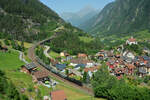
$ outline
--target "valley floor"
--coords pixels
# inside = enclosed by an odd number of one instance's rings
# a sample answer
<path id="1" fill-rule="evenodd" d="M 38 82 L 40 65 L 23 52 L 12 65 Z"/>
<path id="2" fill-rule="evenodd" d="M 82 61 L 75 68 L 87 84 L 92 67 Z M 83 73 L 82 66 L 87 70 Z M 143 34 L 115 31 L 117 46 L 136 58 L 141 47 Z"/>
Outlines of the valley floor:
<path id="1" fill-rule="evenodd" d="M 52 90 L 64 90 L 69 100 L 100 100 L 102 99 L 97 99 L 86 94 L 81 91 L 80 91 L 77 89 L 72 87 L 67 84 L 65 84 L 62 82 L 52 77 L 55 80 L 59 82 L 59 83 L 54 89 L 50 88 L 48 88 L 42 85 L 38 85 L 32 82 L 32 78 L 31 75 L 26 74 L 21 72 L 20 71 L 21 66 L 25 64 L 25 63 L 19 60 L 19 53 L 15 51 L 11 50 L 10 51 L 5 53 L 6 52 L 0 52 L 0 70 L 4 71 L 6 73 L 6 77 L 11 80 L 12 80 L 12 81 L 20 92 L 23 88 L 27 91 L 23 92 L 30 97 L 35 98 L 37 94 L 36 93 L 34 88 L 36 85 L 41 92 L 41 96 L 49 95 Z"/>

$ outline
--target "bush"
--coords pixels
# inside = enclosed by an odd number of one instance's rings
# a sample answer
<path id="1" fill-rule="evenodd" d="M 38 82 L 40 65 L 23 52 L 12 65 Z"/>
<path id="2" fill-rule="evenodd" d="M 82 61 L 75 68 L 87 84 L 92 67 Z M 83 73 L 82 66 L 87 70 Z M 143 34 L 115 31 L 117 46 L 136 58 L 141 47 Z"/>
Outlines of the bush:
<path id="1" fill-rule="evenodd" d="M 10 45 L 9 41 L 6 39 L 4 41 L 5 45 Z"/>
<path id="2" fill-rule="evenodd" d="M 1 71 L 0 72 L 0 100 L 28 100 L 28 98 L 27 97 L 23 97 L 22 99 L 22 96 L 18 91 L 16 87 L 15 87 L 13 83 L 6 78 L 4 73 Z M 4 95 L 6 96 L 3 96 Z"/>
<path id="3" fill-rule="evenodd" d="M 150 85 L 150 79 L 147 84 L 148 84 L 149 87 Z"/>

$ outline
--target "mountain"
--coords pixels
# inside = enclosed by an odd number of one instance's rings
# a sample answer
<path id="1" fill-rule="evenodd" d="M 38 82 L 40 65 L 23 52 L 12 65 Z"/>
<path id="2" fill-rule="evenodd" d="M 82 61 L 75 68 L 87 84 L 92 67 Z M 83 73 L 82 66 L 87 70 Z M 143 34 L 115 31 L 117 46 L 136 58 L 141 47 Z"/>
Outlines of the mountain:
<path id="1" fill-rule="evenodd" d="M 5 38 L 9 39 L 22 40 L 29 42 L 31 42 L 41 40 L 46 38 L 52 35 L 53 33 L 61 31 L 61 33 L 63 33 L 62 31 L 74 33 L 79 33 L 77 34 L 84 33 L 84 32 L 75 27 L 74 27 L 67 23 L 65 23 L 65 21 L 59 17 L 57 13 L 56 13 L 52 10 L 46 6 L 38 0 L 0 0 L 0 38 Z"/>
<path id="2" fill-rule="evenodd" d="M 63 23 L 63 20 L 53 11 L 49 8 L 47 7 L 38 0 L 0 0 L 0 30 L 1 36 L 6 37 L 11 39 L 13 36 L 13 39 L 29 41 L 38 40 L 40 36 L 42 40 L 44 38 L 49 34 L 44 31 L 46 30 L 42 30 L 43 26 L 53 25 L 53 27 L 57 27 L 57 23 Z"/>
<path id="3" fill-rule="evenodd" d="M 98 10 L 95 9 L 90 6 L 87 6 L 85 7 L 79 11 L 75 13 L 69 12 L 65 12 L 59 15 L 67 22 L 69 22 L 73 25 L 80 28 L 79 26 L 81 26 L 79 25 L 85 22 L 97 14 L 98 14 Z"/>
<path id="4" fill-rule="evenodd" d="M 115 0 L 114 2 L 110 3 L 104 7 L 100 13 L 99 14 L 82 25 L 83 28 L 90 33 L 91 33 L 94 35 L 98 34 L 99 35 L 117 35 L 121 33 L 123 34 L 124 33 L 128 35 L 130 33 L 138 32 L 138 31 L 150 29 L 150 0 Z"/>
<path id="5" fill-rule="evenodd" d="M 60 52 L 66 50 L 70 52 L 70 54 L 76 54 L 82 52 L 91 52 L 89 53 L 98 52 L 99 50 L 101 45 L 92 37 L 88 34 L 77 28 L 73 26 L 69 23 L 67 23 L 62 19 L 53 11 L 38 0 L 0 0 L 0 39 L 13 40 L 17 40 L 30 42 L 34 42 L 38 41 L 43 40 L 51 36 L 56 32 L 56 36 L 54 40 L 52 41 L 53 45 L 51 49 L 53 49 L 57 52 Z M 85 14 L 80 14 L 81 17 Z M 87 43 L 88 42 L 91 38 L 91 41 Z"/>

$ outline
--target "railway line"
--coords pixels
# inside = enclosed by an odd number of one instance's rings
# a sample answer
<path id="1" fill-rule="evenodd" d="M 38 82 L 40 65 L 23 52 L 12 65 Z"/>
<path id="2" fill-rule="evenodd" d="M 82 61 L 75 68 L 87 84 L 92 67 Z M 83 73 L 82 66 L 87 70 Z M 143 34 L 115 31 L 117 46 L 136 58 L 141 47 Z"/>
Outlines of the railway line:
<path id="1" fill-rule="evenodd" d="M 37 46 L 42 44 L 47 41 L 49 41 L 55 37 L 55 35 L 47 39 L 41 41 L 37 43 L 33 44 L 33 46 L 29 48 L 28 52 L 28 56 L 32 61 L 33 62 L 34 62 L 36 66 L 37 66 L 42 70 L 47 72 L 50 76 L 54 77 L 59 80 L 60 80 L 69 85 L 80 90 L 81 91 L 82 91 L 88 94 L 93 96 L 94 95 L 92 89 L 87 87 L 83 85 L 84 86 L 80 86 L 66 79 L 61 77 L 54 73 L 48 70 L 36 60 L 35 49 Z"/>

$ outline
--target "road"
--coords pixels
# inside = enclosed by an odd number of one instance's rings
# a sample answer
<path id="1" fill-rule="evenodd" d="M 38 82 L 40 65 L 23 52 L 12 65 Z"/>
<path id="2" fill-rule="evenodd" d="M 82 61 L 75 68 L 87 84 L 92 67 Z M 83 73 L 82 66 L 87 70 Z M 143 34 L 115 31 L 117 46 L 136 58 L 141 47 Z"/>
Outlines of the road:
<path id="1" fill-rule="evenodd" d="M 44 43 L 45 42 L 51 40 L 53 38 L 55 38 L 55 35 L 53 36 L 52 37 L 39 42 L 35 44 L 30 48 L 29 48 L 28 52 L 28 56 L 32 61 L 33 62 L 34 62 L 36 66 L 37 66 L 42 70 L 47 72 L 47 74 L 48 72 L 50 76 L 54 77 L 59 80 L 63 81 L 64 83 L 69 85 L 77 89 L 79 89 L 79 90 L 84 92 L 88 94 L 93 96 L 94 95 L 92 89 L 88 88 L 84 86 L 80 86 L 63 78 L 62 78 L 55 74 L 51 72 L 46 69 L 36 61 L 36 56 L 34 51 L 35 51 L 36 46 L 37 46 Z"/>
<path id="2" fill-rule="evenodd" d="M 24 56 L 23 52 L 19 51 L 18 50 L 19 54 L 19 59 L 25 63 L 28 64 L 28 62 L 24 59 L 23 54 Z"/>
<path id="3" fill-rule="evenodd" d="M 52 59 L 52 57 L 48 54 L 48 50 L 51 48 L 48 46 L 43 46 L 47 49 L 44 50 L 44 55 L 49 58 Z"/>

